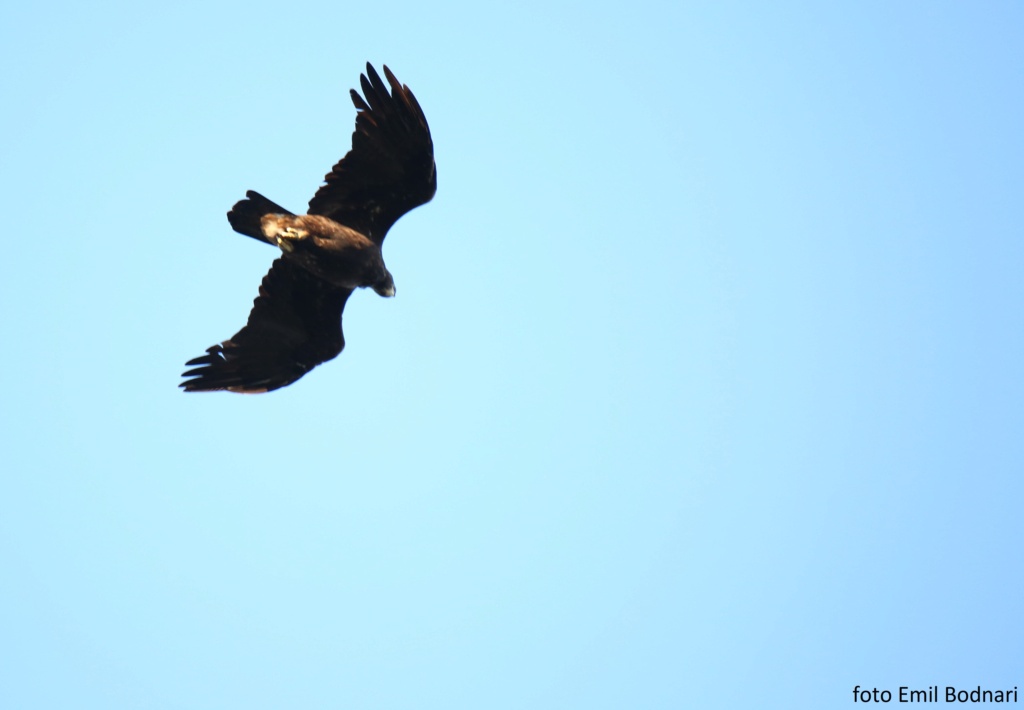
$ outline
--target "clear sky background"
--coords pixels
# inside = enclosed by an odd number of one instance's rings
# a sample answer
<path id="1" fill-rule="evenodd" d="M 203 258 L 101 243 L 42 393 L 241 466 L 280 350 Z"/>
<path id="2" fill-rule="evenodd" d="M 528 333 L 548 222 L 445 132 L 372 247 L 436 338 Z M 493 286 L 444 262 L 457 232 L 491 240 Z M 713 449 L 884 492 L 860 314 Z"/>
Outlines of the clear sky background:
<path id="1" fill-rule="evenodd" d="M 1024 491 L 1024 11 L 1020 2 L 403 2 L 185 2 L 7 3 L 0 12 L 0 196 L 4 217 L 0 288 L 3 335 L 0 461 L 0 707 L 13 709 L 540 708 L 849 708 L 854 687 L 1022 687 Z M 346 352 L 290 387 L 265 396 L 187 395 L 177 389 L 184 363 L 241 327 L 275 251 L 230 231 L 224 212 L 250 188 L 300 212 L 332 164 L 348 150 L 355 113 L 347 94 L 368 61 L 388 65 L 416 92 L 433 131 L 440 183 L 435 201 L 400 220 L 384 247 L 398 297 L 359 291 L 345 309 Z"/>

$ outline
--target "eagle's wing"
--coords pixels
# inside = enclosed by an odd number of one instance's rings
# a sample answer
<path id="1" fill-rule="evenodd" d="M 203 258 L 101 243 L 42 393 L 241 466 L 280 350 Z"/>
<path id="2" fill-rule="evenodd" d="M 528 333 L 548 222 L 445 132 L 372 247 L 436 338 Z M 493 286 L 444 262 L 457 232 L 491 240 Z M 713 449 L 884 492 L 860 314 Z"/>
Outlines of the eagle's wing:
<path id="1" fill-rule="evenodd" d="M 325 183 L 309 202 L 309 213 L 323 215 L 363 233 L 378 244 L 382 243 L 389 228 L 405 213 L 429 201 L 436 192 L 436 173 L 431 135 L 422 110 L 410 89 L 400 84 L 388 67 L 383 69 L 391 88 L 391 93 L 369 62 L 366 75 L 360 77 L 365 100 L 353 89 L 350 94 L 358 111 L 351 149 L 325 177 Z"/>
<path id="2" fill-rule="evenodd" d="M 195 367 L 182 374 L 187 379 L 179 385 L 187 391 L 227 390 L 245 393 L 266 392 L 288 385 L 319 364 L 337 356 L 345 345 L 340 321 L 343 308 L 352 290 L 337 287 L 319 279 L 283 258 L 278 258 L 264 278 L 246 326 L 228 340 L 209 348 L 206 354 L 187 362 L 186 366 Z"/>

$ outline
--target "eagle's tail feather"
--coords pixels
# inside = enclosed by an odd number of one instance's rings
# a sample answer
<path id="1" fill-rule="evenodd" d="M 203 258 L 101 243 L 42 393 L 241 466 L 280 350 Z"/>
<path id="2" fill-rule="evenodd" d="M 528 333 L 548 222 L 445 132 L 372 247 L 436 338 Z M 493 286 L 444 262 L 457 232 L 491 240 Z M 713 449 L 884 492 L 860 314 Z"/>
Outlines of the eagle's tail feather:
<path id="1" fill-rule="evenodd" d="M 267 214 L 275 214 L 292 215 L 293 213 L 271 201 L 255 191 L 249 190 L 246 194 L 246 198 L 236 203 L 227 214 L 228 220 L 235 231 L 263 242 L 268 242 L 261 228 L 261 218 Z"/>

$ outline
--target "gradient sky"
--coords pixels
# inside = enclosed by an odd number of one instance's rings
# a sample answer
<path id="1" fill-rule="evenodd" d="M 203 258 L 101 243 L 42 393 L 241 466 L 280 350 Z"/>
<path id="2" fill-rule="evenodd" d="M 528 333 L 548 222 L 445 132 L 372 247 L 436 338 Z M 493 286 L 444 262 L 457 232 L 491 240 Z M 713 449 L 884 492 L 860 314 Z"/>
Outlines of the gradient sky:
<path id="1" fill-rule="evenodd" d="M 1018 2 L 725 3 L 186 2 L 7 3 L 0 12 L 0 192 L 5 218 L 0 300 L 5 345 L 0 418 L 0 707 L 11 708 L 254 710 L 285 708 L 546 709 L 849 708 L 854 687 L 1023 687 L 1024 380 L 1024 7 Z M 177 389 L 184 363 L 242 326 L 274 250 L 232 232 L 223 214 L 249 188 L 299 211 L 349 144 L 355 113 L 347 94 L 367 61 L 389 65 L 415 92 L 432 126 L 440 180 L 436 200 L 399 221 L 384 248 L 399 296 L 357 292 L 345 308 L 346 352 L 289 388 L 265 396 L 187 395 Z"/>

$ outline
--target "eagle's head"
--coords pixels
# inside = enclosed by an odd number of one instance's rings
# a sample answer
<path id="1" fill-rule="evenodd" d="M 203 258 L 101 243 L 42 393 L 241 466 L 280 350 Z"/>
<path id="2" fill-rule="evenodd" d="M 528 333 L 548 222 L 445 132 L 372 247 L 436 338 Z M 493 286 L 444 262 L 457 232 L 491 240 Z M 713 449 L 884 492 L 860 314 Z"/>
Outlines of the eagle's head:
<path id="1" fill-rule="evenodd" d="M 382 297 L 393 297 L 396 293 L 395 283 L 390 272 L 385 268 L 382 277 L 374 283 L 372 285 L 373 290 Z"/>

